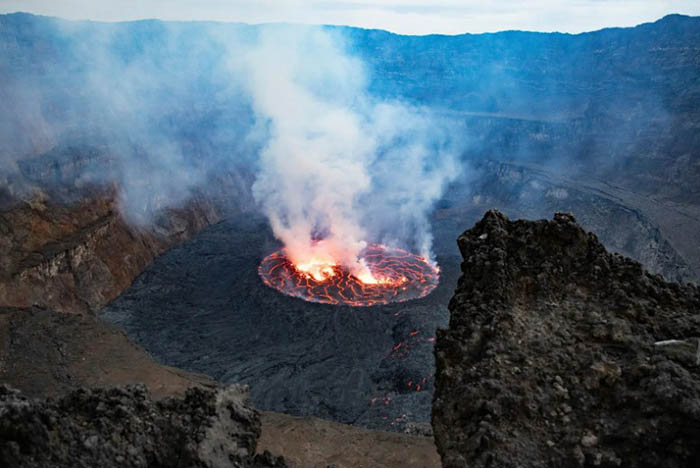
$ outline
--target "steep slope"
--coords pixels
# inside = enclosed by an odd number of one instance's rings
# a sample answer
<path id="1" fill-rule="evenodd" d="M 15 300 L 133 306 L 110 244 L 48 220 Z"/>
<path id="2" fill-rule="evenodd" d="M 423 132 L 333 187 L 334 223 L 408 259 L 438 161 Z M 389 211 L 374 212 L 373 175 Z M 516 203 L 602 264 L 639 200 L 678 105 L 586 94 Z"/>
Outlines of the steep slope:
<path id="1" fill-rule="evenodd" d="M 440 237 L 440 241 L 451 246 L 464 225 L 477 222 L 488 209 L 497 209 L 512 218 L 537 219 L 549 216 L 553 212 L 571 212 L 584 229 L 594 232 L 607 249 L 639 261 L 649 272 L 661 274 L 669 281 L 694 282 L 700 281 L 700 251 L 697 247 L 697 234 L 700 230 L 700 211 L 691 205 L 681 206 L 660 202 L 655 198 L 642 195 L 596 179 L 574 179 L 535 165 L 521 165 L 485 160 L 472 167 L 480 176 L 470 184 L 456 184 L 443 197 L 436 215 L 439 219 L 450 220 L 454 227 L 448 237 Z"/>
<path id="2" fill-rule="evenodd" d="M 119 157 L 116 149 L 95 150 L 78 144 L 65 148 L 61 147 L 22 161 L 19 171 L 5 184 L 0 184 L 0 192 L 14 189 L 14 194 L 0 195 L 0 306 L 17 307 L 39 306 L 70 313 L 95 312 L 119 295 L 144 268 L 163 252 L 225 216 L 248 210 L 252 207 L 252 198 L 248 191 L 253 177 L 250 172 L 240 168 L 220 171 L 205 188 L 190 191 L 182 201 L 174 205 L 163 204 L 162 194 L 150 193 L 140 198 L 140 203 L 147 207 L 148 216 L 142 220 L 128 216 L 134 214 L 125 209 L 122 188 L 116 178 L 98 183 L 87 181 L 93 172 L 106 173 L 117 164 Z M 149 187 L 153 182 L 147 170 L 133 176 L 132 183 Z"/>
<path id="3" fill-rule="evenodd" d="M 89 194 L 75 203 L 68 205 L 38 196 L 26 202 L 18 202 L 10 208 L 0 211 L 0 305 L 15 307 L 43 306 L 70 313 L 94 312 L 119 295 L 131 282 L 157 255 L 206 226 L 218 220 L 220 214 L 210 201 L 201 199 L 192 201 L 189 206 L 166 215 L 168 226 L 141 228 L 126 223 L 119 213 L 113 193 Z"/>
<path id="4" fill-rule="evenodd" d="M 665 282 L 660 276 L 650 275 L 636 262 L 606 251 L 595 236 L 580 228 L 571 215 L 557 214 L 552 221 L 512 221 L 492 210 L 472 228 L 459 237 L 458 244 L 463 258 L 462 275 L 450 306 L 450 328 L 438 331 L 435 352 L 437 368 L 432 421 L 439 452 L 445 467 L 570 466 L 681 467 L 699 466 L 700 453 L 700 290 L 694 286 Z"/>

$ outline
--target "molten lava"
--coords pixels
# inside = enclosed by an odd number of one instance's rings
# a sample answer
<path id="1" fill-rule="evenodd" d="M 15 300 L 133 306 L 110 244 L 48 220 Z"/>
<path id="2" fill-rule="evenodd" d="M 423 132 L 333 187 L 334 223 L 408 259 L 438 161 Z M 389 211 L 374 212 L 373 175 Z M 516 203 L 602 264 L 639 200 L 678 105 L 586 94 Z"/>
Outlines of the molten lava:
<path id="1" fill-rule="evenodd" d="M 358 306 L 366 306 L 411 300 L 425 296 L 437 286 L 439 278 L 439 269 L 433 265 L 425 258 L 398 248 L 391 248 L 381 245 L 371 245 L 361 252 L 360 258 L 367 267 L 367 271 L 354 275 L 341 265 L 331 260 L 312 259 L 302 264 L 294 264 L 288 259 L 283 250 L 272 253 L 263 260 L 258 269 L 259 274 L 265 284 L 285 294 L 314 302 L 332 304 Z"/>

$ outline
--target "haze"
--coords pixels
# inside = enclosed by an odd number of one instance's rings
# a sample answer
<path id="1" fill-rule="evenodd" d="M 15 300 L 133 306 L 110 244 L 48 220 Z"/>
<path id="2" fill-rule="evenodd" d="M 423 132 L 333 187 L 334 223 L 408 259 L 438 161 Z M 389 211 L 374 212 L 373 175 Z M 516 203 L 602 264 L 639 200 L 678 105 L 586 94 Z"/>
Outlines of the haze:
<path id="1" fill-rule="evenodd" d="M 382 29 L 403 34 L 450 34 L 490 32 L 514 29 L 538 31 L 557 31 L 575 33 L 600 29 L 606 27 L 624 27 L 652 21 L 670 13 L 700 15 L 700 3 L 696 0 L 581 0 L 565 2 L 554 0 L 504 0 L 497 2 L 485 2 L 477 0 L 386 0 L 360 1 L 318 0 L 314 1 L 284 0 L 233 1 L 211 0 L 194 1 L 190 0 L 127 0 L 118 2 L 81 0 L 69 0 L 58 2 L 47 0 L 8 0 L 0 3 L 0 13 L 22 11 L 71 19 L 89 19 L 103 21 L 120 21 L 150 18 L 169 20 L 205 20 L 256 23 L 285 22 L 289 23 L 346 25 Z"/>

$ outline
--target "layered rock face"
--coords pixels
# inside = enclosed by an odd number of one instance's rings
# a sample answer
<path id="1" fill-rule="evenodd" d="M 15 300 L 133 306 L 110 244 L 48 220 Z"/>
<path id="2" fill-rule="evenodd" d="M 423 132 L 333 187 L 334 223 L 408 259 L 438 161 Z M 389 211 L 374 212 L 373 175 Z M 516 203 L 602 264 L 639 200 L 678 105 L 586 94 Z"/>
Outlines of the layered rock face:
<path id="1" fill-rule="evenodd" d="M 459 237 L 458 244 L 463 257 L 462 274 L 450 306 L 450 324 L 448 330 L 438 330 L 435 352 L 437 368 L 432 423 L 444 467 L 568 466 L 683 467 L 700 466 L 700 290 L 694 286 L 665 282 L 661 277 L 645 272 L 639 263 L 606 251 L 595 236 L 580 228 L 571 215 L 557 214 L 552 221 L 511 221 L 497 211 L 490 211 L 472 228 Z"/>
<path id="2" fill-rule="evenodd" d="M 256 445 L 261 429 L 259 413 L 249 405 L 247 387 L 235 385 L 215 392 L 192 388 L 183 399 L 171 398 L 155 402 L 143 385 L 105 390 L 77 390 L 56 401 L 29 401 L 7 386 L 0 386 L 0 465 L 10 467 L 73 467 L 77 466 L 124 467 L 287 467 L 283 459 L 266 453 L 255 455 Z"/>
<path id="3" fill-rule="evenodd" d="M 16 201 L 10 208 L 0 209 L 0 252 L 5 253 L 0 260 L 0 305 L 12 307 L 43 306 L 62 312 L 79 313 L 94 312 L 119 295 L 144 268 L 160 253 L 220 219 L 222 210 L 205 197 L 195 197 L 183 208 L 162 213 L 160 225 L 143 228 L 127 223 L 120 214 L 115 201 L 117 195 L 108 189 L 92 193 L 88 193 L 76 202 L 67 205 L 38 195 L 31 201 Z"/>

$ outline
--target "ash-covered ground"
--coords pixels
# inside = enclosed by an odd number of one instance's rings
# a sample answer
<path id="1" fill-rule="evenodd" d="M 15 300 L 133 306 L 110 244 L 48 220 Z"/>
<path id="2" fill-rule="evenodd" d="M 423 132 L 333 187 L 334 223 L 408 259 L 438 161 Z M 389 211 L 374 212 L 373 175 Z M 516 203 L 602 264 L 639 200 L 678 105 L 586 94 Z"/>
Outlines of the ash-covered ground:
<path id="1" fill-rule="evenodd" d="M 165 364 L 203 373 L 225 383 L 249 383 L 254 403 L 259 409 L 314 416 L 375 428 L 404 430 L 410 427 L 428 430 L 433 388 L 433 342 L 436 328 L 448 325 L 447 305 L 457 283 L 460 259 L 455 240 L 460 233 L 480 218 L 487 207 L 498 207 L 511 216 L 548 217 L 555 211 L 572 211 L 586 229 L 596 232 L 608 248 L 640 260 L 646 267 L 671 279 L 692 278 L 691 268 L 666 237 L 666 232 L 631 199 L 621 198 L 611 185 L 608 189 L 614 196 L 603 193 L 594 185 L 561 180 L 540 171 L 493 164 L 479 169 L 479 178 L 468 185 L 452 187 L 432 217 L 436 256 L 442 272 L 439 287 L 425 298 L 409 302 L 358 308 L 317 304 L 286 296 L 264 285 L 256 271 L 262 258 L 279 247 L 263 217 L 245 215 L 234 217 L 210 227 L 159 258 L 139 276 L 129 290 L 102 311 L 102 318 L 123 327 L 127 333 Z"/>

